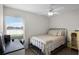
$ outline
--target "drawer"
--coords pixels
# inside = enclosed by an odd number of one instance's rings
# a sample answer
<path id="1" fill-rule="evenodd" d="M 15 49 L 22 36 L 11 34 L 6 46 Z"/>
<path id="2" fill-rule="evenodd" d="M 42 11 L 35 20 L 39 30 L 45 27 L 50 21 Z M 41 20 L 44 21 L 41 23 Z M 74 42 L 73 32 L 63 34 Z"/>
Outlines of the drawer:
<path id="1" fill-rule="evenodd" d="M 71 41 L 77 41 L 77 38 L 71 38 Z"/>
<path id="2" fill-rule="evenodd" d="M 77 44 L 72 44 L 72 46 L 78 47 Z"/>

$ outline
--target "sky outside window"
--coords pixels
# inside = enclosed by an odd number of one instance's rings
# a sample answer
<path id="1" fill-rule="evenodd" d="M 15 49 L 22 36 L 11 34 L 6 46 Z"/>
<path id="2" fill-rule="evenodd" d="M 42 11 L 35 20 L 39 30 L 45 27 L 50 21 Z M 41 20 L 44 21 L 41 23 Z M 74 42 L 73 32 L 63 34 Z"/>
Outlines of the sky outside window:
<path id="1" fill-rule="evenodd" d="M 21 17 L 17 17 L 7 16 L 5 18 L 5 24 L 8 26 L 12 26 L 15 27 L 13 26 L 17 27 L 15 26 L 19 27 L 23 26 L 22 22 L 22 18 Z"/>

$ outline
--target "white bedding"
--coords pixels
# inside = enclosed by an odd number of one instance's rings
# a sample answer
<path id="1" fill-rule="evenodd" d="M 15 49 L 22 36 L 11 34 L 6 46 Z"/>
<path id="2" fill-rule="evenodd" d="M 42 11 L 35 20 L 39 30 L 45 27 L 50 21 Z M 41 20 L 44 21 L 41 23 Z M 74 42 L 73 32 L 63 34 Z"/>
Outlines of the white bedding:
<path id="1" fill-rule="evenodd" d="M 65 41 L 64 36 L 57 36 L 45 35 L 40 35 L 38 36 L 34 36 L 30 39 L 30 43 L 42 50 L 42 52 L 47 53 L 45 54 L 50 54 L 50 50 L 51 51 L 55 49 L 65 43 Z"/>

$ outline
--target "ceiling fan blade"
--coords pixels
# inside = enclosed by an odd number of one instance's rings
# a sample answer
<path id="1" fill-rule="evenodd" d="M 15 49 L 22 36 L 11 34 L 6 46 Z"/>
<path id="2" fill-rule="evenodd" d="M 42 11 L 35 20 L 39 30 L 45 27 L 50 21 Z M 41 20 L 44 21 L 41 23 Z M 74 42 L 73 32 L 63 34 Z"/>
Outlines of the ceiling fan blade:
<path id="1" fill-rule="evenodd" d="M 54 12 L 54 14 L 59 14 L 59 12 Z"/>
<path id="2" fill-rule="evenodd" d="M 59 11 L 64 9 L 64 7 L 59 7 L 61 8 L 57 8 L 52 11 Z"/>

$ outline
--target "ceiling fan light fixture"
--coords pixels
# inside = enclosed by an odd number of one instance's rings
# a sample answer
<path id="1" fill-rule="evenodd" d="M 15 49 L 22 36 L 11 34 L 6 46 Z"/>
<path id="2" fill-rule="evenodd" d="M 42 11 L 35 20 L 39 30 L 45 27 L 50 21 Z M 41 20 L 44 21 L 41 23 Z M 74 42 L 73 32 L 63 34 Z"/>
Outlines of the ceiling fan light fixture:
<path id="1" fill-rule="evenodd" d="M 53 16 L 54 13 L 51 11 L 49 11 L 48 14 L 48 16 Z"/>

